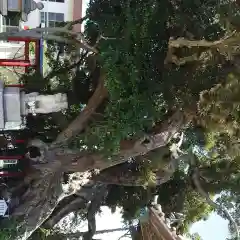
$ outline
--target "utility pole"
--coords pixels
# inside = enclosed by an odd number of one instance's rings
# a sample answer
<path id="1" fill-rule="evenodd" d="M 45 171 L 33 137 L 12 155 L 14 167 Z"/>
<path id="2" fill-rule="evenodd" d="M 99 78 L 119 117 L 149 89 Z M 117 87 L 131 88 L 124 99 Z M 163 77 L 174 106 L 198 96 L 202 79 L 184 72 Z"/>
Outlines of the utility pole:
<path id="1" fill-rule="evenodd" d="M 45 15 L 46 17 L 45 22 L 46 20 L 46 26 L 44 27 L 48 28 L 49 26 L 49 0 L 47 0 L 46 3 L 46 10 Z"/>

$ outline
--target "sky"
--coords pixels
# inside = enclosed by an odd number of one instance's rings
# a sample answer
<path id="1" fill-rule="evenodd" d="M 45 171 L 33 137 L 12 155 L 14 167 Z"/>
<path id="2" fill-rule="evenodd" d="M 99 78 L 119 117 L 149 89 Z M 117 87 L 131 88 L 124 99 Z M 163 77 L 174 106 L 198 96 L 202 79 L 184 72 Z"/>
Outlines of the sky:
<path id="1" fill-rule="evenodd" d="M 214 213 L 212 214 L 211 214 L 207 221 L 200 221 L 194 224 L 193 225 L 190 231 L 192 233 L 198 232 L 199 233 L 203 240 L 226 240 L 229 236 L 228 225 L 228 221 L 222 218 L 215 213 Z"/>
<path id="2" fill-rule="evenodd" d="M 228 221 L 221 218 L 216 213 L 212 213 L 207 221 L 200 221 L 196 223 L 191 227 L 190 232 L 192 234 L 197 232 L 201 236 L 203 240 L 225 240 L 228 236 Z M 121 216 L 121 209 L 117 208 L 116 212 L 113 215 L 108 207 L 101 207 L 101 214 L 96 215 L 97 231 L 102 230 L 120 228 L 124 228 L 123 220 Z M 94 236 L 96 239 L 107 240 L 117 240 L 127 232 L 125 231 L 109 233 Z M 87 231 L 87 224 L 85 221 L 77 230 L 83 231 Z M 130 240 L 126 236 L 120 239 L 123 240 Z"/>
<path id="3" fill-rule="evenodd" d="M 206 221 L 200 221 L 192 225 L 191 230 L 190 228 L 190 233 L 199 233 L 203 240 L 227 240 L 225 239 L 229 236 L 228 225 L 228 221 L 223 219 L 215 213 L 212 213 Z M 116 213 L 112 214 L 110 210 L 106 207 L 102 207 L 102 214 L 97 216 L 96 220 L 97 224 L 97 230 L 110 229 L 116 228 L 123 227 L 123 220 L 121 217 L 120 209 L 117 209 Z M 98 236 L 103 240 L 117 240 L 125 233 L 123 232 L 119 232 L 115 233 L 100 235 Z M 87 0 L 83 0 L 83 15 L 85 15 L 85 12 L 89 1 Z M 130 239 L 128 238 L 121 238 L 121 240 Z"/>

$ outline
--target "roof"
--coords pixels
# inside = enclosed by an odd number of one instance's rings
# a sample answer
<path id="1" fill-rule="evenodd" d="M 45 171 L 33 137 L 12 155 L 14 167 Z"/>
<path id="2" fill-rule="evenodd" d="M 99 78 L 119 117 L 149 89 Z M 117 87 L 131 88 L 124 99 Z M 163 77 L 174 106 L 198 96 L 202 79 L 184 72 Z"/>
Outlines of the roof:
<path id="1" fill-rule="evenodd" d="M 149 212 L 148 217 L 148 221 L 140 223 L 141 229 L 141 240 L 181 240 L 185 239 L 181 236 L 177 235 L 175 229 L 169 227 L 167 223 L 167 218 L 166 220 L 165 215 L 162 211 L 160 205 L 156 205 L 148 208 Z"/>

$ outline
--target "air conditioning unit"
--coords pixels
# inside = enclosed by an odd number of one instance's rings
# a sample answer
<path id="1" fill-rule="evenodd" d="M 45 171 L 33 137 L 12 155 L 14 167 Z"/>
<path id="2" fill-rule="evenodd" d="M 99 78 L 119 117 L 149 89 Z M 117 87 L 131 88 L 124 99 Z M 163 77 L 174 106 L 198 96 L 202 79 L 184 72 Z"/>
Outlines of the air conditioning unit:
<path id="1" fill-rule="evenodd" d="M 9 26 L 3 25 L 2 27 L 2 31 L 5 32 L 10 33 L 14 33 L 19 32 L 19 26 Z"/>

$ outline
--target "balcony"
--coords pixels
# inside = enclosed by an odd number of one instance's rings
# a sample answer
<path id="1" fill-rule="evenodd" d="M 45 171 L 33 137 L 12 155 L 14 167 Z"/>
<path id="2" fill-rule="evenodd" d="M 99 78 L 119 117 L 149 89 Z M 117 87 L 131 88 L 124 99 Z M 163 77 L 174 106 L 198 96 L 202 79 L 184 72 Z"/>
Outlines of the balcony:
<path id="1" fill-rule="evenodd" d="M 8 16 L 0 16 L 0 32 L 4 32 L 8 33 L 19 32 L 20 28 L 19 26 L 20 21 L 19 23 L 20 18 L 18 17 L 19 13 L 17 12 L 9 12 Z"/>
<path id="2" fill-rule="evenodd" d="M 20 28 L 18 27 L 20 26 L 10 26 L 2 25 L 1 28 L 1 32 L 5 32 L 9 33 L 18 32 Z"/>
<path id="3" fill-rule="evenodd" d="M 8 11 L 20 12 L 21 8 L 21 1 L 19 0 L 9 0 L 7 1 L 8 5 Z"/>
<path id="4" fill-rule="evenodd" d="M 1 26 L 0 27 L 0 32 L 13 33 L 18 32 L 20 31 L 20 27 L 18 26 L 11 26 L 3 25 Z M 11 42 L 3 40 L 2 39 L 1 43 L 10 43 L 19 44 L 19 42 Z"/>

